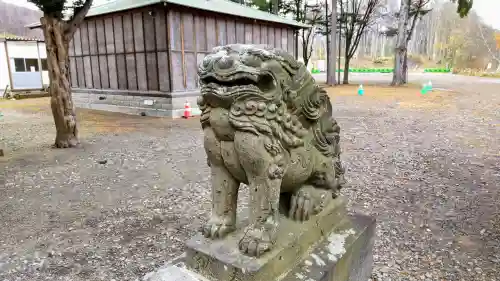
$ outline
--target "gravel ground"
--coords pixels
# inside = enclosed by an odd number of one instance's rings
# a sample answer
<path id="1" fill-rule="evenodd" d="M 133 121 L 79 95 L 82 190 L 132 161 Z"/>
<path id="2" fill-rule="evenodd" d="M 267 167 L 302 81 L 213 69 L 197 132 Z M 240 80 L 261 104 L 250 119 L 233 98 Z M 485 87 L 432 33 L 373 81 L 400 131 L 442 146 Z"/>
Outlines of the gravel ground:
<path id="1" fill-rule="evenodd" d="M 48 106 L 39 106 L 42 98 L 23 110 L 0 103 L 4 116 L 0 124 L 0 138 L 6 148 L 6 157 L 0 159 L 0 167 L 5 185 L 0 187 L 0 280 L 108 280 L 140 280 L 145 274 L 158 268 L 171 258 L 183 252 L 183 241 L 195 233 L 206 219 L 209 211 L 209 173 L 202 145 L 202 137 L 197 119 L 175 121 L 156 118 L 129 116 L 80 110 L 83 148 L 68 150 L 50 150 L 54 129 Z M 479 94 L 476 85 L 460 86 L 460 92 L 433 93 L 426 97 L 409 96 L 371 95 L 368 89 L 365 98 L 347 94 L 337 95 L 334 101 L 335 115 L 342 128 L 343 159 L 349 186 L 342 192 L 350 199 L 350 210 L 374 215 L 378 219 L 373 281 L 403 280 L 500 280 L 500 128 L 500 86 L 482 85 Z"/>

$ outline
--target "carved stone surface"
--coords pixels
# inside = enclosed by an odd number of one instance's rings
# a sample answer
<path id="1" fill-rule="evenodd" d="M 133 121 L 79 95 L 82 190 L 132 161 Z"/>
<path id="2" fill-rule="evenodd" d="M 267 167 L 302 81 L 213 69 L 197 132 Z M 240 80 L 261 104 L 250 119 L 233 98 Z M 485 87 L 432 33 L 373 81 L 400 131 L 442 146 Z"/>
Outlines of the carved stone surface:
<path id="1" fill-rule="evenodd" d="M 240 183 L 248 184 L 250 192 L 249 213 L 246 227 L 236 244 L 241 252 L 248 256 L 259 257 L 273 249 L 284 237 L 279 236 L 280 213 L 286 215 L 290 220 L 302 222 L 312 219 L 331 205 L 335 205 L 338 190 L 342 187 L 344 173 L 340 159 L 339 134 L 340 128 L 332 116 L 332 108 L 329 98 L 324 90 L 320 89 L 304 65 L 298 62 L 286 52 L 264 46 L 240 45 L 228 45 L 216 48 L 205 58 L 199 68 L 201 95 L 197 103 L 202 111 L 201 122 L 204 133 L 204 144 L 211 170 L 212 200 L 212 215 L 202 231 L 206 238 L 215 239 L 223 238 L 236 230 L 237 196 Z M 208 261 L 200 260 L 200 267 Z"/>

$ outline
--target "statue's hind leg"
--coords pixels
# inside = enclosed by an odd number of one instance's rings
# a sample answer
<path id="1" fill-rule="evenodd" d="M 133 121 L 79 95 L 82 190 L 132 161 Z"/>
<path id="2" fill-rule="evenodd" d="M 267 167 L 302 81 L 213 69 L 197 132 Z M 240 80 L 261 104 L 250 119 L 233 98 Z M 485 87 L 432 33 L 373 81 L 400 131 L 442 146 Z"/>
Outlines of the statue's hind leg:
<path id="1" fill-rule="evenodd" d="M 205 147 L 211 171 L 212 205 L 212 211 L 210 219 L 204 226 L 202 230 L 205 237 L 210 238 L 222 238 L 235 229 L 236 221 L 236 212 L 239 183 L 229 172 L 226 168 L 221 154 L 221 143 L 216 137 L 212 129 L 208 127 L 204 129 L 205 139 Z"/>
<path id="2" fill-rule="evenodd" d="M 286 170 L 286 161 L 283 161 L 284 158 L 283 151 L 278 147 L 271 148 L 270 140 L 266 136 L 243 132 L 237 132 L 235 136 L 235 146 L 242 166 L 247 176 L 250 193 L 250 200 L 249 204 L 250 216 L 250 224 L 247 228 L 243 237 L 239 243 L 239 247 L 242 252 L 248 255 L 257 257 L 270 250 L 275 242 L 278 223 L 279 211 L 279 201 L 282 178 Z"/>
<path id="3" fill-rule="evenodd" d="M 289 218 L 298 221 L 304 221 L 308 220 L 313 216 L 317 214 L 322 211 L 327 204 L 332 200 L 332 191 L 320 188 L 310 185 L 304 185 L 293 193 L 290 200 Z"/>
<path id="4" fill-rule="evenodd" d="M 333 199 L 337 197 L 337 193 L 339 188 L 339 180 L 336 176 L 336 170 L 332 162 L 327 159 L 327 161 L 320 164 L 318 169 L 314 172 L 305 185 L 302 186 L 292 194 L 290 201 L 289 218 L 298 221 L 304 221 L 310 219 L 310 217 L 317 214 L 322 211 L 327 204 Z"/>

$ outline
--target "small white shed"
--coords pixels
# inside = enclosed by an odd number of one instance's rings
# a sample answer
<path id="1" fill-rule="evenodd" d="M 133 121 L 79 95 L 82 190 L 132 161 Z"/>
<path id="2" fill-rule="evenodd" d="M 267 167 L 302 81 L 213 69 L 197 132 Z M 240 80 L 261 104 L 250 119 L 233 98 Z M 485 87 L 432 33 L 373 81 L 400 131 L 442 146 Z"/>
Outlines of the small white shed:
<path id="1" fill-rule="evenodd" d="M 10 89 L 14 91 L 33 90 L 38 90 L 49 84 L 49 80 L 47 67 L 45 43 L 41 40 L 18 37 L 6 37 L 0 39 L 0 87 L 1 95 L 8 84 Z"/>

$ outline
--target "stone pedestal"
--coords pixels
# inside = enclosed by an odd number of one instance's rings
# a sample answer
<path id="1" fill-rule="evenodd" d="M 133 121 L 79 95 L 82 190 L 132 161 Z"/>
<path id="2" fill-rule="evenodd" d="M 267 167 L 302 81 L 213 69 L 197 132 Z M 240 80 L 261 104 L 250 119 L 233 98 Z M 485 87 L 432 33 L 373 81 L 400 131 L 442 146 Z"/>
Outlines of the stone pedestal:
<path id="1" fill-rule="evenodd" d="M 346 213 L 346 201 L 342 198 L 335 199 L 319 214 L 304 222 L 295 222 L 282 215 L 280 219 L 276 243 L 271 251 L 258 258 L 250 257 L 241 253 L 238 246 L 240 240 L 243 236 L 247 225 L 246 219 L 242 220 L 236 231 L 232 233 L 224 239 L 216 240 L 207 239 L 200 234 L 187 241 L 187 266 L 194 271 L 213 280 L 224 281 L 242 280 L 249 281 L 275 280 L 295 266 L 299 264 L 306 253 L 310 250 L 311 246 L 323 240 L 325 235 L 339 228 L 350 228 Z"/>
<path id="2" fill-rule="evenodd" d="M 228 239 L 212 241 L 198 236 L 190 240 L 187 244 L 188 249 L 185 255 L 169 264 L 156 273 L 147 277 L 145 281 L 255 281 L 259 280 L 272 281 L 368 281 L 372 271 L 372 253 L 375 236 L 375 222 L 373 218 L 362 215 L 343 215 L 344 203 L 340 202 L 330 208 L 321 221 L 315 220 L 304 224 L 301 231 L 296 230 L 301 226 L 293 226 L 294 222 L 285 222 L 279 233 L 285 234 L 290 228 L 297 232 L 289 232 L 289 237 L 280 237 L 283 241 L 272 251 L 261 258 L 250 258 L 239 253 L 238 248 L 234 246 L 238 233 Z M 330 224 L 332 231 L 325 233 L 325 226 L 320 224 Z M 314 239 L 319 243 L 313 243 Z"/>

